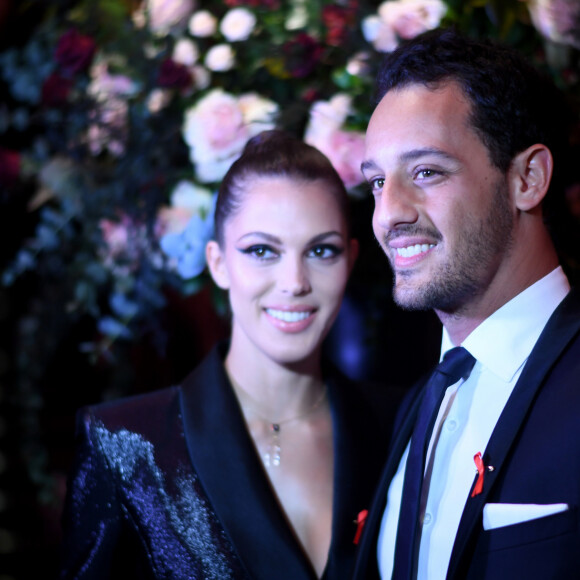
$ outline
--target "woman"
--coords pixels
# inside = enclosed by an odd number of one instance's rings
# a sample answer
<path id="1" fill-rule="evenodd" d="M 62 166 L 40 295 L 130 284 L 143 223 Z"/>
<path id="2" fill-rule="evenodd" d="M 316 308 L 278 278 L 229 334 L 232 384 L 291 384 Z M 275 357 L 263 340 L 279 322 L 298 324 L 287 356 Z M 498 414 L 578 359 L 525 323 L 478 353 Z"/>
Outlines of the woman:
<path id="1" fill-rule="evenodd" d="M 225 177 L 219 192 L 215 216 L 215 238 L 206 245 L 207 264 L 217 285 L 229 292 L 233 326 L 229 343 L 218 346 L 180 386 L 87 409 L 79 415 L 80 450 L 71 477 L 65 519 L 65 551 L 64 578 L 230 578 L 279 579 L 349 578 L 359 513 L 367 507 L 386 452 L 389 409 L 385 409 L 372 398 L 381 394 L 350 382 L 322 362 L 321 346 L 338 312 L 347 280 L 358 251 L 357 242 L 349 237 L 348 202 L 344 186 L 328 160 L 315 149 L 276 130 L 255 137 Z"/>

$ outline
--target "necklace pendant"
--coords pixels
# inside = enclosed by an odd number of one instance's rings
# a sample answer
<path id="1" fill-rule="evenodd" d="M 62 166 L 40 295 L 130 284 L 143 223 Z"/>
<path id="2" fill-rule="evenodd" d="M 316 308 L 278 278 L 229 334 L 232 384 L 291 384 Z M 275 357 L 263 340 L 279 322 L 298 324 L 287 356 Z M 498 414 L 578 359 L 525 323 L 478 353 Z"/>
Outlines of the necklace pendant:
<path id="1" fill-rule="evenodd" d="M 271 439 L 264 456 L 264 462 L 267 467 L 276 467 L 280 465 L 281 461 L 280 431 L 280 425 L 276 423 L 272 423 L 270 426 L 271 435 Z"/>

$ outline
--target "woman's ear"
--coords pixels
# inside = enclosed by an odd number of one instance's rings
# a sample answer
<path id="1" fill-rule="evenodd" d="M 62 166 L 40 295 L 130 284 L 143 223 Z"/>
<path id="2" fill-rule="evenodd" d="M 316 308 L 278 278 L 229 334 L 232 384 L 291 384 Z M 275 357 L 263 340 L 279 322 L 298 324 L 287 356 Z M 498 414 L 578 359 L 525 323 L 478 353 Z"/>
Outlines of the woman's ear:
<path id="1" fill-rule="evenodd" d="M 549 188 L 553 169 L 553 159 L 550 151 L 544 144 L 535 144 L 515 156 L 513 160 L 508 173 L 511 189 L 516 207 L 522 211 L 530 211 L 540 206 Z"/>
<path id="2" fill-rule="evenodd" d="M 206 259 L 210 273 L 217 286 L 225 290 L 229 289 L 230 281 L 223 253 L 218 243 L 214 240 L 210 240 L 206 246 Z"/>

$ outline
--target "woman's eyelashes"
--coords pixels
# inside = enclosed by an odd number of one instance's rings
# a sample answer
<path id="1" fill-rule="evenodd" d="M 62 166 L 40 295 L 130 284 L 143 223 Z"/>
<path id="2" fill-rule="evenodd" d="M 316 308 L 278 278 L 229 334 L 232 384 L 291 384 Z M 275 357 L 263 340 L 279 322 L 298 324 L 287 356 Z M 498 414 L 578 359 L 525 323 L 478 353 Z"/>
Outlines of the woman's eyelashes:
<path id="1" fill-rule="evenodd" d="M 326 260 L 328 260 L 336 257 L 343 253 L 344 249 L 334 244 L 318 244 L 312 247 L 308 252 L 308 256 L 311 257 Z"/>
<path id="2" fill-rule="evenodd" d="M 261 244 L 253 244 L 247 247 L 239 248 L 239 250 L 242 254 L 247 255 L 261 261 L 270 261 L 279 258 L 284 252 L 269 245 Z M 305 257 L 323 260 L 331 260 L 337 257 L 344 252 L 343 248 L 335 244 L 324 243 L 326 244 L 317 244 L 309 248 L 305 252 Z"/>
<path id="3" fill-rule="evenodd" d="M 279 257 L 280 252 L 268 245 L 262 244 L 254 244 L 244 248 L 240 248 L 240 251 L 244 254 L 251 256 L 260 260 L 270 260 Z"/>

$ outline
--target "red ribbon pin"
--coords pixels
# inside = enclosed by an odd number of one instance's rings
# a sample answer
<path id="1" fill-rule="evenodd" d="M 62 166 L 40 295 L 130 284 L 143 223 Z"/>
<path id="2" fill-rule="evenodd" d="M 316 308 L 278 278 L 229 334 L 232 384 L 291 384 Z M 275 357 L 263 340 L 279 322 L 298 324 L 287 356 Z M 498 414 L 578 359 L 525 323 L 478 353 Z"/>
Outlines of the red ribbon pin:
<path id="1" fill-rule="evenodd" d="M 357 524 L 357 528 L 355 536 L 353 542 L 356 546 L 359 542 L 366 519 L 368 515 L 368 510 L 365 509 L 360 511 L 355 522 Z"/>
<path id="2" fill-rule="evenodd" d="M 483 488 L 485 468 L 482 458 L 481 452 L 479 452 L 474 456 L 474 460 L 477 470 L 478 474 L 478 478 L 472 492 L 471 497 L 474 497 L 482 492 Z"/>

